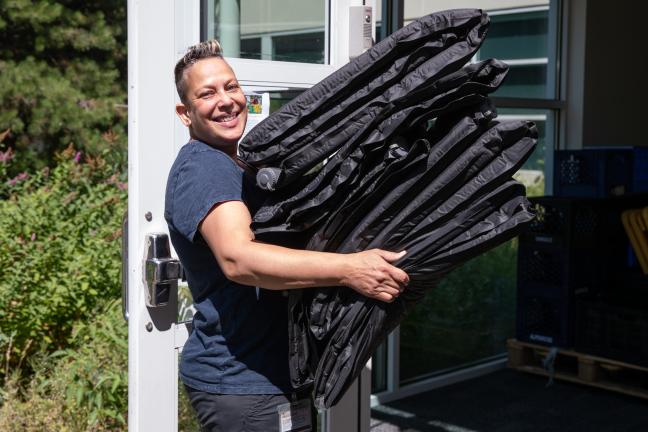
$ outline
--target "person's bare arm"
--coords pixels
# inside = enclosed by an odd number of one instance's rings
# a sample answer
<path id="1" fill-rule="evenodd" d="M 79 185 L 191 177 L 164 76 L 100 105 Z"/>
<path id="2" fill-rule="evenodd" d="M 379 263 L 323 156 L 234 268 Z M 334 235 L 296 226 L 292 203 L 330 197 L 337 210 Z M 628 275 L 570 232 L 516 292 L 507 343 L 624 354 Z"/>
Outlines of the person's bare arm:
<path id="1" fill-rule="evenodd" d="M 239 201 L 228 201 L 215 206 L 200 225 L 200 232 L 214 254 L 226 277 L 238 283 L 272 289 L 284 289 L 329 286 L 347 286 L 366 296 L 384 301 L 392 301 L 409 281 L 406 273 L 390 264 L 404 255 L 404 252 L 397 253 L 376 249 L 357 253 L 341 254 L 291 249 L 256 241 L 250 228 L 251 216 L 245 204 Z"/>

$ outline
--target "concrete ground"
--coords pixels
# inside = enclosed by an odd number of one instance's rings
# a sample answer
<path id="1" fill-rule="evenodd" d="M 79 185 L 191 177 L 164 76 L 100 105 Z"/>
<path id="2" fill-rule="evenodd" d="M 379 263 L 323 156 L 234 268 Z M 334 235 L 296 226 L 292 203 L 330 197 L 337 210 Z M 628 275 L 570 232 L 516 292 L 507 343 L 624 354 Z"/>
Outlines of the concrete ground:
<path id="1" fill-rule="evenodd" d="M 648 431 L 648 400 L 641 399 L 586 386 L 558 381 L 548 387 L 546 378 L 507 369 L 481 377 L 375 407 L 372 411 L 371 432 L 488 432 L 492 431 L 501 432 L 633 432 Z"/>

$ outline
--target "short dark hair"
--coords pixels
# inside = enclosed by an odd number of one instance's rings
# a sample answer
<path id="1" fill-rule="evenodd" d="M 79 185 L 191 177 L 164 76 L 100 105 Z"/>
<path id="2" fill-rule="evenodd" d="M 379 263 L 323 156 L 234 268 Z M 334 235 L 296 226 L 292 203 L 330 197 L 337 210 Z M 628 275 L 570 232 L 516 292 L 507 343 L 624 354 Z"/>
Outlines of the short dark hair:
<path id="1" fill-rule="evenodd" d="M 211 40 L 204 41 L 193 46 L 189 47 L 186 53 L 176 64 L 174 71 L 176 88 L 179 96 L 182 102 L 186 103 L 187 101 L 185 93 L 186 92 L 184 75 L 184 71 L 201 59 L 216 57 L 221 58 L 223 57 L 220 43 L 216 39 Z"/>

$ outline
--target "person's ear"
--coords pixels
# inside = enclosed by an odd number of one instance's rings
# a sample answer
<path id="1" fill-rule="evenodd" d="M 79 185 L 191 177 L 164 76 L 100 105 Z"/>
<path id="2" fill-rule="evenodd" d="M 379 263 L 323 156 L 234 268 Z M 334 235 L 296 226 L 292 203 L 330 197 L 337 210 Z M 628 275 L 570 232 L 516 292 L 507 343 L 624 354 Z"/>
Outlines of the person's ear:
<path id="1" fill-rule="evenodd" d="M 183 124 L 188 128 L 191 124 L 191 120 L 188 114 L 188 107 L 184 104 L 180 102 L 176 104 L 175 110 L 177 115 L 180 119 Z"/>

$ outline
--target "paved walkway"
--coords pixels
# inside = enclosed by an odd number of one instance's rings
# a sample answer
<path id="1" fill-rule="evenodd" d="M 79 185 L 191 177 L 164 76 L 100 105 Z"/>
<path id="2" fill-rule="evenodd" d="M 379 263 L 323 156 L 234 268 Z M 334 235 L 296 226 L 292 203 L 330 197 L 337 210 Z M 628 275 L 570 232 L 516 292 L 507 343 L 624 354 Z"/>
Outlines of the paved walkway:
<path id="1" fill-rule="evenodd" d="M 633 432 L 648 431 L 648 401 L 590 387 L 557 381 L 549 387 L 545 378 L 507 369 L 474 379 L 376 407 L 372 411 L 371 432 L 584 432 Z"/>

